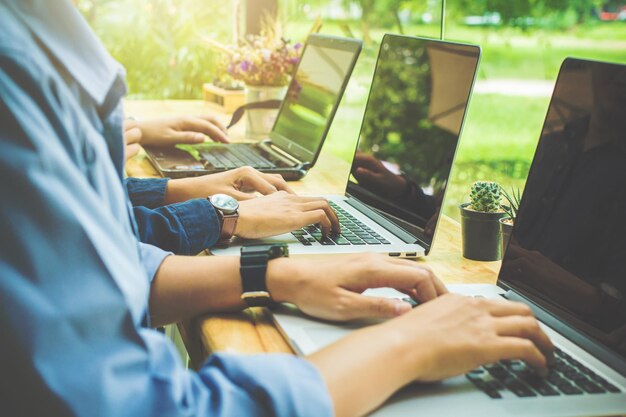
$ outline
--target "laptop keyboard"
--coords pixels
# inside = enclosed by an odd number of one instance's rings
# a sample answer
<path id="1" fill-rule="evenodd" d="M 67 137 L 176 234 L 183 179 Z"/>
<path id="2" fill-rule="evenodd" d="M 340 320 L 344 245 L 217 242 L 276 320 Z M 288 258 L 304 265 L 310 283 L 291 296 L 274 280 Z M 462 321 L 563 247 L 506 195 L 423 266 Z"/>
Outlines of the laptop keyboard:
<path id="1" fill-rule="evenodd" d="M 320 228 L 316 225 L 310 225 L 291 233 L 304 245 L 311 246 L 315 241 L 325 246 L 338 245 L 388 245 L 390 242 L 346 211 L 333 202 L 329 202 L 330 206 L 334 209 L 339 219 L 341 230 L 341 234 L 334 234 L 324 237 Z"/>
<path id="2" fill-rule="evenodd" d="M 523 362 L 518 360 L 504 360 L 492 365 L 487 365 L 476 369 L 466 374 L 467 378 L 478 388 L 490 397 L 496 399 L 502 398 L 504 393 L 508 391 L 519 397 L 527 397 L 573 395 L 612 393 L 621 393 L 620 389 L 606 380 L 560 349 L 556 348 L 555 355 L 556 363 L 550 370 L 548 376 L 544 378 L 539 376 Z"/>
<path id="3" fill-rule="evenodd" d="M 211 147 L 210 151 L 204 151 L 200 152 L 201 156 L 211 165 L 215 168 L 220 169 L 231 169 L 243 166 L 250 166 L 257 169 L 263 169 L 274 168 L 275 164 L 265 158 L 253 150 L 253 147 L 245 144 L 230 144 L 228 145 Z"/>

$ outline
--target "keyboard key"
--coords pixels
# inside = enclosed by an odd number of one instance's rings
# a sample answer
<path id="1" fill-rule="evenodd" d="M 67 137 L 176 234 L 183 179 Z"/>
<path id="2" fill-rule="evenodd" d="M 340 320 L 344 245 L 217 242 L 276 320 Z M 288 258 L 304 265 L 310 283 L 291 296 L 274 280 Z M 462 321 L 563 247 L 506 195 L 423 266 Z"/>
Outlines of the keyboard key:
<path id="1" fill-rule="evenodd" d="M 567 395 L 579 395 L 583 394 L 583 391 L 576 387 L 568 383 L 567 385 L 562 385 L 557 388 L 563 393 Z"/>
<path id="2" fill-rule="evenodd" d="M 527 387 L 519 381 L 513 378 L 509 378 L 511 379 L 506 379 L 503 383 L 509 391 L 510 390 L 514 394 L 519 397 L 532 397 L 537 396 L 531 389 Z"/>
<path id="3" fill-rule="evenodd" d="M 340 237 L 335 237 L 331 239 L 338 245 L 350 245 L 350 243 L 346 238 L 339 236 Z"/>
<path id="4" fill-rule="evenodd" d="M 377 239 L 371 238 L 365 238 L 364 241 L 369 245 L 379 245 L 380 243 Z"/>
<path id="5" fill-rule="evenodd" d="M 591 394 L 605 393 L 606 391 L 605 389 L 595 384 L 589 380 L 585 378 L 585 380 L 579 379 L 580 380 L 575 380 L 576 385 L 584 391 Z"/>

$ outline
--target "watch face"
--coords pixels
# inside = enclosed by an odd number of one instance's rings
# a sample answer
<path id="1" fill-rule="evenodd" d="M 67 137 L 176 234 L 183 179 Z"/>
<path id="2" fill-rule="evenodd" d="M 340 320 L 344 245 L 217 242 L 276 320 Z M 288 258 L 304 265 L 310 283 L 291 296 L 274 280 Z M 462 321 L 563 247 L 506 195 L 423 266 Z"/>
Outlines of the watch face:
<path id="1" fill-rule="evenodd" d="M 237 200 L 227 195 L 223 194 L 216 194 L 210 197 L 210 201 L 213 206 L 225 214 L 231 214 L 237 211 L 239 204 Z"/>

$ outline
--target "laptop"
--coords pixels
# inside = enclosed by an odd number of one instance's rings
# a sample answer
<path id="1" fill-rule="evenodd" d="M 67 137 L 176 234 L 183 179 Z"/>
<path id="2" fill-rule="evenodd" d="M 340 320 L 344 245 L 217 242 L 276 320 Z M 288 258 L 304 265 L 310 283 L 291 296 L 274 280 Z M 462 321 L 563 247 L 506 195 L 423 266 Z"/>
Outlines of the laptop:
<path id="1" fill-rule="evenodd" d="M 327 134 L 363 44 L 359 40 L 316 34 L 311 34 L 308 38 L 284 100 L 278 103 L 262 102 L 264 106 L 278 104 L 280 109 L 268 138 L 256 142 L 223 144 L 209 142 L 197 145 L 181 145 L 166 148 L 146 147 L 148 158 L 163 176 L 176 178 L 216 173 L 243 166 L 252 166 L 264 172 L 280 174 L 287 180 L 301 179 L 315 163 Z M 258 107 L 258 102 L 251 105 Z"/>
<path id="2" fill-rule="evenodd" d="M 479 368 L 465 375 L 449 379 L 437 384 L 409 386 L 372 415 L 381 416 L 505 416 L 564 416 L 626 415 L 626 227 L 620 219 L 626 209 L 626 66 L 569 58 L 562 64 L 509 244 L 506 250 L 496 285 L 451 285 L 451 291 L 469 296 L 520 301 L 530 305 L 557 348 L 555 365 L 545 379 L 538 377 L 519 361 L 504 361 Z M 338 325 L 306 318 L 292 308 L 283 307 L 273 317 L 296 351 L 309 354 L 340 338 L 359 325 Z M 406 297 L 390 289 L 367 290 L 375 296 Z"/>
<path id="3" fill-rule="evenodd" d="M 250 241 L 234 240 L 228 248 L 214 248 L 213 254 L 239 254 L 241 244 L 288 242 L 291 254 L 329 254 L 367 252 L 387 253 L 391 256 L 413 258 L 425 255 L 430 249 L 475 77 L 481 50 L 477 46 L 420 38 L 387 34 L 383 38 L 363 119 L 357 147 L 344 195 L 324 195 L 337 213 L 341 224 L 341 235 L 325 237 L 317 226 L 312 225 L 296 231 L 267 239 Z"/>

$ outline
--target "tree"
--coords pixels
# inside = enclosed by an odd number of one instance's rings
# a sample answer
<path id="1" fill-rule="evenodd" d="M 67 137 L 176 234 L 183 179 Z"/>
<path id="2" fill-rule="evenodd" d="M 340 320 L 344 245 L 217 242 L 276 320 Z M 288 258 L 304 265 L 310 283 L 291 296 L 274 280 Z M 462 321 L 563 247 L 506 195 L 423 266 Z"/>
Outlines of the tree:
<path id="1" fill-rule="evenodd" d="M 482 15 L 486 13 L 496 12 L 499 13 L 504 24 L 512 24 L 516 19 L 526 17 L 543 17 L 547 14 L 552 13 L 558 13 L 570 10 L 575 12 L 579 23 L 586 22 L 603 3 L 603 0 L 453 0 L 448 3 L 448 8 L 455 14 L 463 13 L 465 15 Z"/>
<path id="2" fill-rule="evenodd" d="M 347 8 L 352 4 L 357 4 L 361 11 L 361 27 L 363 39 L 365 43 L 371 43 L 370 28 L 370 21 L 375 10 L 375 0 L 344 0 L 344 4 Z"/>

